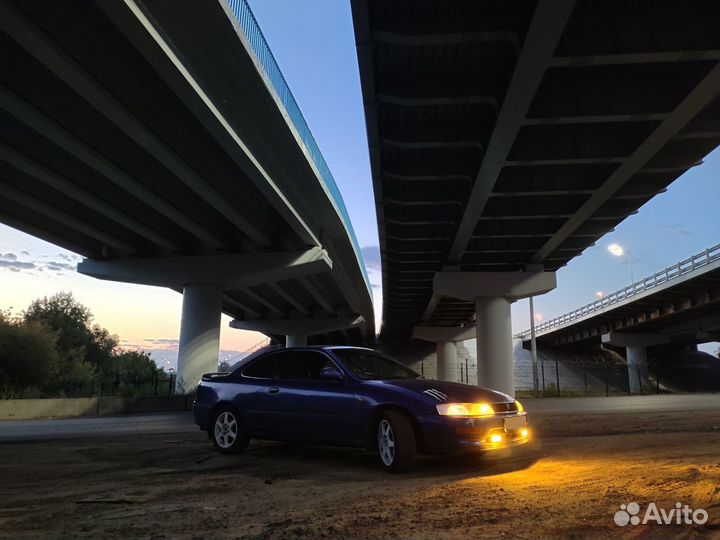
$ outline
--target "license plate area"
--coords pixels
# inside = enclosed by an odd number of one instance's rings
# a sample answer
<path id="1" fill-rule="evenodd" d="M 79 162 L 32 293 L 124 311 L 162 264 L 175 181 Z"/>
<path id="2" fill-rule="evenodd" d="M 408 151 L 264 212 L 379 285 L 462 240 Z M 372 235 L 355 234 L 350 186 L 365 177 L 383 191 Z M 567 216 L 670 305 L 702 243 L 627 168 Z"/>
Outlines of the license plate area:
<path id="1" fill-rule="evenodd" d="M 515 430 L 527 426 L 527 420 L 526 415 L 517 416 L 504 418 L 504 429 L 507 431 Z"/>

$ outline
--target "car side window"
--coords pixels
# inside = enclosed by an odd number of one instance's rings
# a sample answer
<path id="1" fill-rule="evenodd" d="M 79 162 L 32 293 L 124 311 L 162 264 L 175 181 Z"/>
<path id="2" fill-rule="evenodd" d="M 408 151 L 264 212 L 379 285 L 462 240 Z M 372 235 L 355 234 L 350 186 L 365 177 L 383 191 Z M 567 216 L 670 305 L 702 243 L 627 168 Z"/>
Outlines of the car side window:
<path id="1" fill-rule="evenodd" d="M 322 369 L 326 367 L 334 367 L 335 365 L 331 359 L 322 352 L 308 350 L 306 351 L 300 350 L 298 351 L 292 351 L 289 355 L 285 355 L 280 362 L 279 379 L 284 380 L 319 380 L 319 375 Z"/>
<path id="2" fill-rule="evenodd" d="M 269 355 L 261 357 L 254 361 L 241 372 L 243 376 L 248 377 L 266 379 L 272 379 L 278 377 L 279 368 L 282 358 L 289 356 L 285 353 L 274 353 Z"/>

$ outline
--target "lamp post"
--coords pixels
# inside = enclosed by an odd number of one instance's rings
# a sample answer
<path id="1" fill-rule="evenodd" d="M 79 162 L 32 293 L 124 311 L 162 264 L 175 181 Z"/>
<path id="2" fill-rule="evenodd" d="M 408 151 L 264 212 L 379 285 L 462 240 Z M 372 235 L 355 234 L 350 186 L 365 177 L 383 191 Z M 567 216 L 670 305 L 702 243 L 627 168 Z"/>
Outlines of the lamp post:
<path id="1" fill-rule="evenodd" d="M 535 326 L 535 317 L 533 296 L 529 296 L 529 300 L 531 333 L 531 346 L 532 364 L 533 386 L 533 391 L 536 398 L 539 393 L 539 383 L 537 361 L 536 331 Z"/>
<path id="2" fill-rule="evenodd" d="M 629 266 L 631 280 L 631 284 L 634 284 L 634 277 L 632 263 L 632 256 L 630 252 L 618 244 L 614 243 L 608 246 L 608 251 L 614 256 L 621 257 L 626 255 Z"/>

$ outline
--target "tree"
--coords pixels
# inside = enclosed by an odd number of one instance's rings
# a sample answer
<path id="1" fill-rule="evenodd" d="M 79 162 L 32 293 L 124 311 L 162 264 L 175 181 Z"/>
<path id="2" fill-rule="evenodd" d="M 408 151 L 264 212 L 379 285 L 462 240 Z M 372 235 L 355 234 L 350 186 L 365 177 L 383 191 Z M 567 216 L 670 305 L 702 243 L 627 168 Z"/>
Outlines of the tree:
<path id="1" fill-rule="evenodd" d="M 70 292 L 60 292 L 50 297 L 46 297 L 33 301 L 23 315 L 23 320 L 26 325 L 41 324 L 55 332 L 58 358 L 58 374 L 56 378 L 45 381 L 45 388 L 72 394 L 88 391 L 92 386 L 94 378 L 101 365 L 111 360 L 113 351 L 117 344 L 117 338 L 110 335 L 108 331 L 96 325 L 91 326 L 93 316 L 90 310 L 78 302 Z"/>
<path id="2" fill-rule="evenodd" d="M 85 360 L 84 351 L 80 348 L 72 350 L 69 354 L 60 358 L 58 376 L 54 381 L 47 381 L 47 389 L 65 396 L 70 396 L 85 395 L 92 391 L 96 374 L 95 369 Z"/>
<path id="3" fill-rule="evenodd" d="M 129 351 L 123 350 L 115 354 L 113 358 L 112 365 L 113 374 L 108 378 L 109 372 L 105 373 L 104 383 L 112 382 L 115 385 L 118 392 L 124 395 L 131 395 L 142 389 L 142 384 L 150 385 L 155 377 L 159 375 L 160 370 L 150 356 L 150 354 L 140 351 Z"/>
<path id="4" fill-rule="evenodd" d="M 90 329 L 90 340 L 86 347 L 86 360 L 96 369 L 100 372 L 106 371 L 109 367 L 111 363 L 110 361 L 115 353 L 119 343 L 119 338 L 115 335 L 111 335 L 108 330 L 96 324 Z"/>
<path id="5" fill-rule="evenodd" d="M 26 323 L 8 318 L 6 314 L 0 314 L 0 390 L 4 396 L 11 397 L 15 394 L 17 389 L 35 388 L 40 391 L 46 390 L 49 383 L 57 382 L 60 370 L 58 353 L 56 347 L 56 334 L 41 323 L 35 322 Z"/>
<path id="6" fill-rule="evenodd" d="M 26 388 L 31 387 L 47 394 L 59 395 L 82 395 L 101 388 L 114 390 L 130 395 L 143 390 L 140 385 L 151 385 L 158 369 L 149 354 L 143 352 L 122 350 L 118 348 L 119 339 L 106 329 L 93 322 L 93 316 L 90 310 L 81 304 L 68 292 L 61 292 L 50 297 L 34 300 L 20 318 L 15 318 L 8 312 L 0 311 L 0 390 L 4 396 L 26 394 Z"/>
<path id="7" fill-rule="evenodd" d="M 75 300 L 71 292 L 60 292 L 50 297 L 46 297 L 33 301 L 24 313 L 23 318 L 26 323 L 33 322 L 39 322 L 45 325 L 57 333 L 57 346 L 60 351 L 69 352 L 81 347 L 87 347 L 91 340 L 90 324 L 92 317 L 90 310 Z"/>
<path id="8" fill-rule="evenodd" d="M 25 322 L 41 322 L 56 332 L 58 337 L 57 344 L 61 356 L 73 356 L 81 353 L 84 360 L 88 362 L 94 369 L 101 370 L 110 361 L 118 344 L 118 338 L 107 330 L 96 324 L 92 324 L 93 316 L 90 310 L 75 299 L 71 292 L 60 292 L 50 297 L 46 297 L 34 301 L 24 313 L 23 318 Z"/>

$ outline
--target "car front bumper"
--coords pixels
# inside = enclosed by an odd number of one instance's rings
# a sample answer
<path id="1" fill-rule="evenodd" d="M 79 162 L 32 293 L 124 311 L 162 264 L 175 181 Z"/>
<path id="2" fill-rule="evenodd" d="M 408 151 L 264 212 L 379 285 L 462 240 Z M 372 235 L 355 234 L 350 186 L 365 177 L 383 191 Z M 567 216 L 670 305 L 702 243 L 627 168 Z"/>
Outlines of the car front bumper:
<path id="1" fill-rule="evenodd" d="M 502 414 L 479 418 L 465 418 L 436 415 L 420 417 L 419 422 L 423 437 L 424 449 L 428 452 L 440 452 L 464 450 L 478 450 L 482 451 L 495 450 L 521 445 L 529 442 L 532 435 L 527 419 L 527 413 Z"/>

